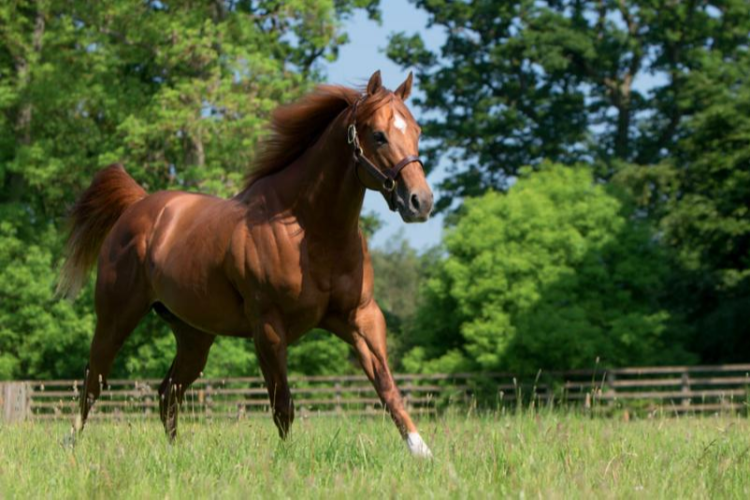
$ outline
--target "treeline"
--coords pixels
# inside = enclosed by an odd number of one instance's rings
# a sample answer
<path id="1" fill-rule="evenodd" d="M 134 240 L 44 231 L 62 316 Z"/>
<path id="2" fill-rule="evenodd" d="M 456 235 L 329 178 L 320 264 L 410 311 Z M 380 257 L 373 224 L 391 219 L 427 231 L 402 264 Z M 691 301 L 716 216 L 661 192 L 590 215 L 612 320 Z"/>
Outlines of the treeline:
<path id="1" fill-rule="evenodd" d="M 208 1 L 166 0 L 22 0 L 0 3 L 0 378 L 81 376 L 94 323 L 91 288 L 73 304 L 53 297 L 65 226 L 64 215 L 98 169 L 119 160 L 147 190 L 172 189 L 196 190 L 226 196 L 236 191 L 251 161 L 271 110 L 302 95 L 321 79 L 322 62 L 335 56 L 347 37 L 341 26 L 359 8 L 377 18 L 377 0 Z M 131 337 L 117 361 L 114 375 L 164 375 L 174 354 L 174 341 L 157 318 L 148 317 Z M 248 343 L 224 338 L 213 349 L 211 367 L 215 374 L 257 371 Z"/>
<path id="2" fill-rule="evenodd" d="M 718 363 L 750 360 L 750 4 L 745 0 L 712 0 L 685 2 L 631 0 L 591 2 L 573 0 L 464 2 L 415 0 L 415 4 L 428 13 L 432 26 L 444 29 L 447 39 L 437 52 L 428 50 L 419 35 L 404 33 L 393 36 L 387 53 L 402 65 L 417 68 L 422 107 L 434 118 L 424 125 L 425 135 L 431 139 L 430 156 L 452 165 L 442 186 L 441 207 L 455 211 L 445 244 L 447 254 L 429 274 L 410 338 L 415 347 L 403 359 L 409 369 L 500 368 L 527 370 L 592 366 L 597 358 L 605 365 L 688 362 Z"/>
<path id="3" fill-rule="evenodd" d="M 745 0 L 682 2 L 624 0 L 619 2 L 535 1 L 454 2 L 417 0 L 435 29 L 445 29 L 445 44 L 432 53 L 417 34 L 394 34 L 387 55 L 406 68 L 415 68 L 422 96 L 414 101 L 431 118 L 423 124 L 428 165 L 450 165 L 437 193 L 447 221 L 443 245 L 419 255 L 400 238 L 373 252 L 377 297 L 389 322 L 392 364 L 404 371 L 563 369 L 607 365 L 748 361 L 750 346 L 750 7 Z M 91 286 L 73 304 L 53 297 L 67 209 L 98 168 L 118 160 L 149 190 L 176 188 L 228 195 L 235 191 L 254 153 L 270 109 L 299 96 L 325 77 L 321 63 L 346 42 L 345 20 L 358 8 L 377 18 L 378 0 L 202 2 L 127 0 L 94 2 L 18 1 L 0 7 L 0 378 L 80 377 L 94 323 Z M 172 335 L 153 314 L 140 325 L 117 359 L 115 376 L 163 376 L 175 353 Z M 355 370 L 348 347 L 325 332 L 313 332 L 289 352 L 292 373 L 340 373 Z M 221 338 L 213 347 L 206 375 L 257 374 L 251 341 Z"/>

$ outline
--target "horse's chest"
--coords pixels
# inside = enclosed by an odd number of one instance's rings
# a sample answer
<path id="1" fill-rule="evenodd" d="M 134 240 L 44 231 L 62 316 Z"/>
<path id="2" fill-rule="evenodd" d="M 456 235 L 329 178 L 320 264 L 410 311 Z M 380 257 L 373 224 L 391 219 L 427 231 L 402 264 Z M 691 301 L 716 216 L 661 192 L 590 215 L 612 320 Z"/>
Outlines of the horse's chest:
<path id="1" fill-rule="evenodd" d="M 302 232 L 286 226 L 278 227 L 270 226 L 253 230 L 245 244 L 244 252 L 244 285 L 249 307 L 258 315 L 262 316 L 263 312 L 272 309 L 286 316 L 292 316 L 302 323 L 316 323 L 326 310 L 330 286 L 331 268 L 312 255 Z"/>

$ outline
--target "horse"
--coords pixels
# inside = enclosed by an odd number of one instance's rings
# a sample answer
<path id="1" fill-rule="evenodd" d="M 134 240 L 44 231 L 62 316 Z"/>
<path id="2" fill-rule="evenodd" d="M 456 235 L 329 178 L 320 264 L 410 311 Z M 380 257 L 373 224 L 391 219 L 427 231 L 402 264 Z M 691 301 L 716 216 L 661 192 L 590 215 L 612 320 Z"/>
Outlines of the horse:
<path id="1" fill-rule="evenodd" d="M 175 440 L 180 406 L 188 388 L 204 370 L 212 343 L 218 335 L 252 338 L 270 400 L 274 422 L 282 439 L 288 436 L 295 412 L 287 377 L 287 347 L 316 326 L 327 330 L 353 346 L 360 364 L 413 456 L 431 457 L 431 453 L 406 410 L 388 364 L 385 319 L 373 295 L 373 270 L 359 219 L 366 188 L 379 191 L 392 211 L 397 211 L 405 223 L 427 221 L 434 201 L 417 151 L 421 130 L 405 103 L 412 90 L 412 73 L 394 92 L 384 88 L 379 71 L 374 73 L 362 91 L 339 85 L 321 85 L 297 101 L 274 110 L 269 133 L 262 140 L 257 158 L 246 176 L 243 189 L 231 199 L 180 191 L 161 191 L 149 195 L 118 163 L 99 171 L 71 209 L 71 227 L 58 291 L 73 298 L 97 263 L 95 291 L 96 325 L 74 428 L 80 433 L 110 371 L 116 354 L 141 319 L 152 309 L 169 324 L 178 345 L 172 365 L 159 388 L 160 417 L 169 440 Z"/>

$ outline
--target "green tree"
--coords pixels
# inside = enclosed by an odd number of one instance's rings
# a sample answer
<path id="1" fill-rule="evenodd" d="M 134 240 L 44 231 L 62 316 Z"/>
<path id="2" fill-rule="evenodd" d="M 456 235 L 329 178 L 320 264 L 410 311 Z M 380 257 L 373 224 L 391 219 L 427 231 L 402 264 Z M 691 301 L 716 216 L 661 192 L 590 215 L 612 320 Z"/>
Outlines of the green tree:
<path id="1" fill-rule="evenodd" d="M 0 380 L 22 377 L 35 377 L 46 378 L 74 374 L 79 376 L 87 355 L 89 340 L 93 331 L 94 320 L 89 289 L 86 299 L 73 304 L 67 301 L 55 300 L 52 295 L 56 278 L 53 253 L 48 249 L 58 237 L 51 229 L 38 236 L 38 243 L 30 244 L 18 237 L 18 233 L 9 221 L 0 221 Z"/>
<path id="2" fill-rule="evenodd" d="M 420 285 L 425 272 L 424 265 L 425 260 L 418 255 L 415 249 L 410 246 L 402 229 L 388 241 L 383 248 L 376 248 L 371 250 L 372 263 L 375 274 L 375 282 L 374 293 L 386 319 L 388 332 L 389 357 L 392 365 L 396 370 L 401 368 L 400 361 L 403 351 L 403 347 L 408 344 L 408 340 L 403 338 L 407 332 L 416 312 Z"/>
<path id="3" fill-rule="evenodd" d="M 653 168 L 631 166 L 621 171 L 615 179 L 618 184 L 628 187 L 660 230 L 662 243 L 671 250 L 674 272 L 669 284 L 669 292 L 673 308 L 682 312 L 695 327 L 693 345 L 705 362 L 745 361 L 750 355 L 750 210 L 748 204 L 750 189 L 750 54 L 746 53 L 736 61 L 726 61 L 714 54 L 700 60 L 700 69 L 684 82 L 685 101 L 705 103 L 705 108 L 684 123 L 685 134 L 675 148 L 674 155 Z"/>
<path id="4" fill-rule="evenodd" d="M 95 171 L 114 161 L 123 162 L 134 177 L 149 190 L 176 188 L 226 195 L 236 191 L 262 133 L 269 111 L 308 90 L 321 76 L 321 60 L 336 58 L 338 47 L 347 40 L 340 26 L 357 9 L 365 8 L 372 17 L 377 17 L 378 0 L 258 0 L 238 2 L 199 0 L 106 0 L 100 1 L 22 0 L 0 3 L 0 259 L 7 268 L 0 305 L 0 377 L 79 377 L 86 356 L 80 352 L 92 330 L 92 297 L 90 289 L 73 306 L 53 298 L 55 268 L 59 260 L 63 217 L 76 196 L 86 187 Z M 155 318 L 148 318 L 127 343 L 116 367 L 116 375 L 163 375 L 174 352 L 171 335 Z M 223 365 L 237 370 L 251 356 L 245 345 L 222 339 L 215 350 Z M 66 348 L 71 364 L 51 360 Z"/>
<path id="5" fill-rule="evenodd" d="M 316 329 L 306 334 L 297 344 L 290 346 L 288 358 L 289 371 L 293 374 L 318 375 L 362 374 L 353 351 L 348 344 L 327 331 Z"/>
<path id="6" fill-rule="evenodd" d="M 687 84 L 706 58 L 737 65 L 750 40 L 750 9 L 746 0 L 716 0 L 675 2 L 666 0 L 542 0 L 483 1 L 411 0 L 429 15 L 429 26 L 445 28 L 446 39 L 439 51 L 429 51 L 420 36 L 401 33 L 392 37 L 387 54 L 403 66 L 416 67 L 418 83 L 425 96 L 416 102 L 433 117 L 424 123 L 425 136 L 435 140 L 427 152 L 432 159 L 445 154 L 451 161 L 450 174 L 441 185 L 443 196 L 437 207 L 445 209 L 457 198 L 479 195 L 489 188 L 504 190 L 522 166 L 539 164 L 544 159 L 570 164 L 583 161 L 600 165 L 599 174 L 607 178 L 623 162 L 651 165 L 674 153 L 677 140 L 685 134 L 684 119 L 704 109 L 706 101 L 693 100 Z M 651 85 L 637 85 L 652 76 Z"/>
<path id="7" fill-rule="evenodd" d="M 544 369 L 591 368 L 598 357 L 604 365 L 659 364 L 689 360 L 676 328 L 676 319 L 659 304 L 668 267 L 646 224 L 632 218 L 633 207 L 594 182 L 590 169 L 544 163 L 536 173 L 522 169 L 520 178 L 507 194 L 492 192 L 466 203 L 465 212 L 445 238 L 447 255 L 429 279 L 412 336 L 413 346 L 403 363 L 411 370 L 430 371 L 477 369 L 507 369 L 522 373 Z"/>

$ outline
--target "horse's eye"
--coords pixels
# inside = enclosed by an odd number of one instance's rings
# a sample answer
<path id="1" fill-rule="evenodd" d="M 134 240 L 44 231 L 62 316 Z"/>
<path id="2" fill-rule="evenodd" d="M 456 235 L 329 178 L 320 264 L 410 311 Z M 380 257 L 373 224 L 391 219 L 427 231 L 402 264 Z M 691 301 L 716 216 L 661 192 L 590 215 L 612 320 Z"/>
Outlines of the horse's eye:
<path id="1" fill-rule="evenodd" d="M 377 131 L 373 133 L 374 140 L 380 145 L 388 144 L 387 143 L 388 141 L 386 137 L 384 132 L 380 131 Z"/>

